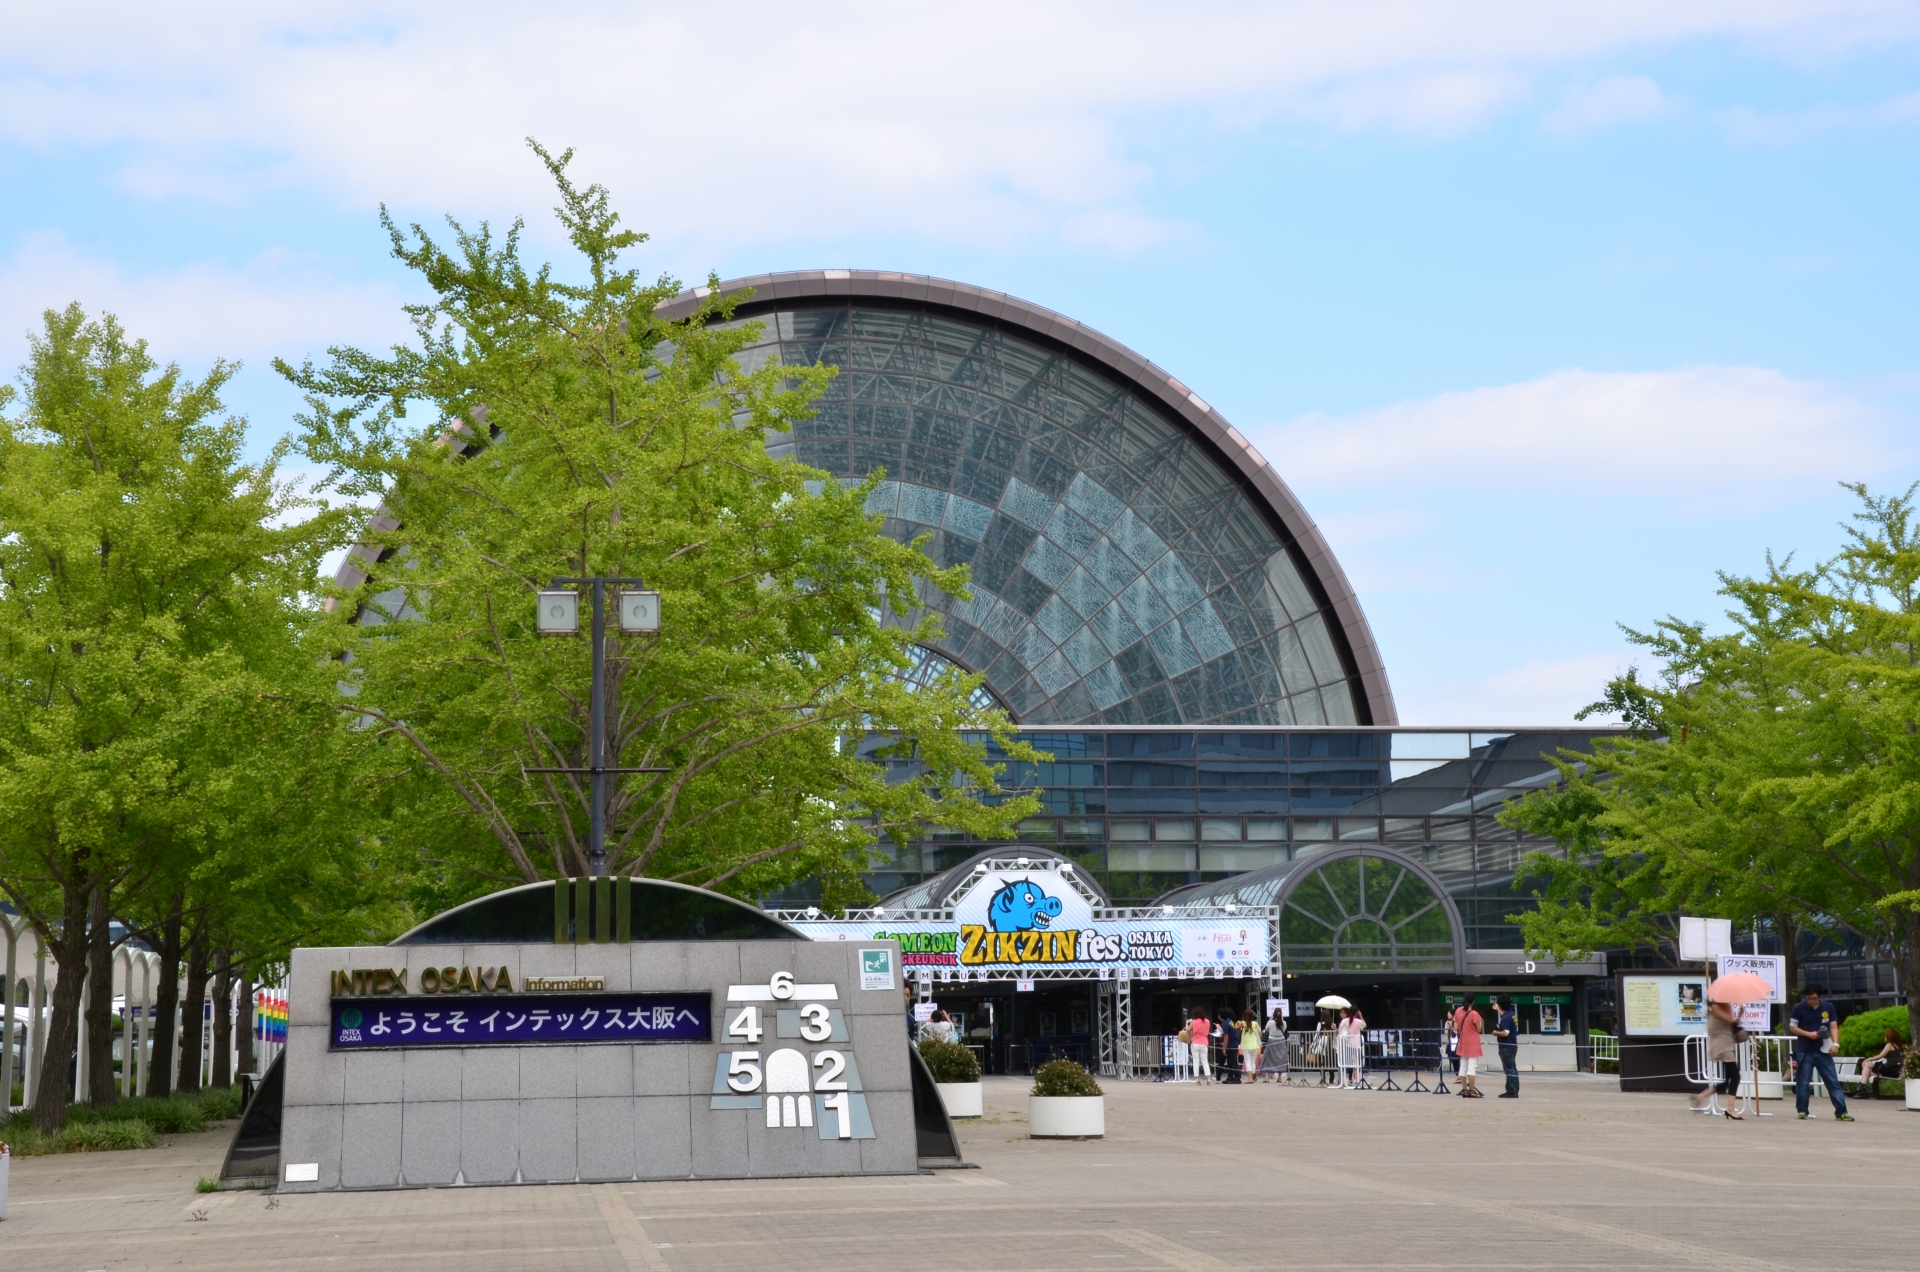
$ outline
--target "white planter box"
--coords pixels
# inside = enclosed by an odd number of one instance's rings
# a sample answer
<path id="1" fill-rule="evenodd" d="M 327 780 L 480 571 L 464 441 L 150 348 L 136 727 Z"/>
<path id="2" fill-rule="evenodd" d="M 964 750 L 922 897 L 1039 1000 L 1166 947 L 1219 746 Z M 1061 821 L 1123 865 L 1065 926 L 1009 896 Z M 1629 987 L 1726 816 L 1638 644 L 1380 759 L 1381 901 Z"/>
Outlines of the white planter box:
<path id="1" fill-rule="evenodd" d="M 1920 1078 L 1910 1078 L 1905 1079 L 1904 1092 L 1905 1109 L 1912 1111 L 1920 1111 Z M 4 1166 L 0 1164 L 0 1213 L 4 1213 Z"/>
<path id="2" fill-rule="evenodd" d="M 8 1180 L 10 1161 L 10 1154 L 0 1154 L 0 1220 L 4 1220 L 7 1208 Z"/>
<path id="3" fill-rule="evenodd" d="M 949 1118 L 975 1118 L 983 1116 L 983 1083 L 976 1081 L 969 1083 L 935 1083 Z"/>
<path id="4" fill-rule="evenodd" d="M 1761 1070 L 1758 1074 L 1758 1099 L 1779 1100 L 1784 1098 L 1786 1083 L 1783 1075 L 1777 1072 Z"/>
<path id="5" fill-rule="evenodd" d="M 1029 1102 L 1029 1136 L 1035 1138 L 1098 1138 L 1104 1136 L 1104 1096 L 1084 1097 L 1049 1097 L 1031 1096 Z"/>

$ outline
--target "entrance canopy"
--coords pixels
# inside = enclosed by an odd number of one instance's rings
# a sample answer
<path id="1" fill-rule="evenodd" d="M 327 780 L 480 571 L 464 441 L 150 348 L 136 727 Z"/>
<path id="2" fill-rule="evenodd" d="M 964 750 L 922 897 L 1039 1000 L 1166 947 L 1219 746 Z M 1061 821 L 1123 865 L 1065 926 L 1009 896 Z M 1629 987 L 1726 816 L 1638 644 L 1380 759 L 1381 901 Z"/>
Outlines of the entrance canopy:
<path id="1" fill-rule="evenodd" d="M 1277 980 L 1277 907 L 1227 898 L 1116 908 L 1069 858 L 1042 851 L 1011 852 L 1003 848 L 985 853 L 876 906 L 833 918 L 814 908 L 770 912 L 814 940 L 896 940 L 908 975 L 922 982 L 1054 979 L 1113 981 L 1220 978 Z"/>

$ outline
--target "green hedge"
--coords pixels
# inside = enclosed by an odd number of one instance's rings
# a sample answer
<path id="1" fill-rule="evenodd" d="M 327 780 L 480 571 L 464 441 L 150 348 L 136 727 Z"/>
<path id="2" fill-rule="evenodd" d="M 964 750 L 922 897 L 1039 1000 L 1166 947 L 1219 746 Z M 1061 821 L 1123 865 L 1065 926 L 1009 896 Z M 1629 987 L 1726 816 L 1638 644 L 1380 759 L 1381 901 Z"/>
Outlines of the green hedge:
<path id="1" fill-rule="evenodd" d="M 1838 1054 L 1846 1056 L 1866 1056 L 1876 1054 L 1883 1047 L 1885 1031 L 1889 1028 L 1896 1029 L 1904 1044 L 1911 1045 L 1910 1019 L 1907 1006 L 1897 1006 L 1859 1013 L 1845 1020 L 1841 1024 Z"/>

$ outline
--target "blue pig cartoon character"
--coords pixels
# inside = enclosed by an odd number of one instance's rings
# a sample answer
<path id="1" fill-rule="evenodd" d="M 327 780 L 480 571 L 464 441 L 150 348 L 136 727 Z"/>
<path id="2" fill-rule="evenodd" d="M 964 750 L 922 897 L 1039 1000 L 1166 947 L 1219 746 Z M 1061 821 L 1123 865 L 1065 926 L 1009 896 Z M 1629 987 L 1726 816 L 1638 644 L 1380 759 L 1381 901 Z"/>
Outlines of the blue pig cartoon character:
<path id="1" fill-rule="evenodd" d="M 1006 932 L 1048 929 L 1052 919 L 1062 914 L 1062 904 L 1059 899 L 1048 896 L 1040 887 L 1028 879 L 1007 883 L 993 895 L 988 906 L 988 920 L 995 931 Z"/>

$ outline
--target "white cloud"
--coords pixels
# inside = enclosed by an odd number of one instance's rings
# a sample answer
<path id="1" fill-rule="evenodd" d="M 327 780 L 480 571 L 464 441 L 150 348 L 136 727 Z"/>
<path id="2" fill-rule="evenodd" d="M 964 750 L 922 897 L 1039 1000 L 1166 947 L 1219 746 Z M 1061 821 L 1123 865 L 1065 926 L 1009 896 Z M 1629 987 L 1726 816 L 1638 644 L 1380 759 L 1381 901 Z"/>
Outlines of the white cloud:
<path id="1" fill-rule="evenodd" d="M 1665 113 L 1672 107 L 1668 97 L 1651 77 L 1643 75 L 1615 75 L 1570 91 L 1563 98 L 1560 105 L 1543 118 L 1542 123 L 1548 130 L 1574 132 L 1647 121 Z"/>
<path id="2" fill-rule="evenodd" d="M 1884 47 L 1920 34 L 1920 8 L 1891 0 L 1620 0 L 1604 5 L 1542 6 L 1519 0 L 1381 0 L 1353 4 L 1249 3 L 1175 7 L 1146 3 L 978 4 L 961 8 L 860 3 L 814 6 L 445 3 L 393 6 L 329 4 L 86 7 L 19 3 L 0 7 L 0 138 L 49 151 L 92 146 L 120 156 L 120 180 L 143 193 L 239 199 L 260 188 L 291 186 L 359 208 L 379 199 L 416 210 L 461 207 L 496 216 L 551 201 L 520 143 L 525 135 L 582 147 L 582 172 L 609 184 L 689 261 L 760 238 L 902 231 L 982 244 L 1060 235 L 1122 251 L 1170 232 L 1131 208 L 1179 147 L 1134 141 L 1139 120 L 1172 117 L 1214 134 L 1286 119 L 1451 134 L 1538 94 L 1541 81 L 1597 61 L 1712 39 L 1798 60 Z M 1646 109 L 1644 88 L 1602 80 L 1586 115 Z"/>
<path id="3" fill-rule="evenodd" d="M 11 368 L 25 359 L 27 332 L 42 329 L 41 313 L 77 302 L 92 315 L 114 312 L 131 335 L 148 339 L 160 360 L 245 359 L 262 371 L 271 357 L 321 356 L 328 343 L 383 344 L 404 338 L 407 330 L 398 292 L 383 284 L 342 282 L 291 253 L 266 253 L 238 267 L 207 261 L 136 274 L 115 263 L 79 252 L 60 234 L 44 232 L 24 236 L 0 269 L 0 366 Z"/>
<path id="4" fill-rule="evenodd" d="M 1783 488 L 1867 477 L 1912 448 L 1910 424 L 1839 388 L 1761 368 L 1708 366 L 1661 372 L 1607 373 L 1570 370 L 1511 385 L 1455 392 L 1346 416 L 1311 415 L 1282 424 L 1244 430 L 1289 482 L 1311 490 L 1362 492 L 1409 483 L 1428 489 L 1468 487 L 1537 495 L 1565 494 L 1582 498 L 1685 493 L 1695 510 L 1714 501 L 1768 497 Z"/>

